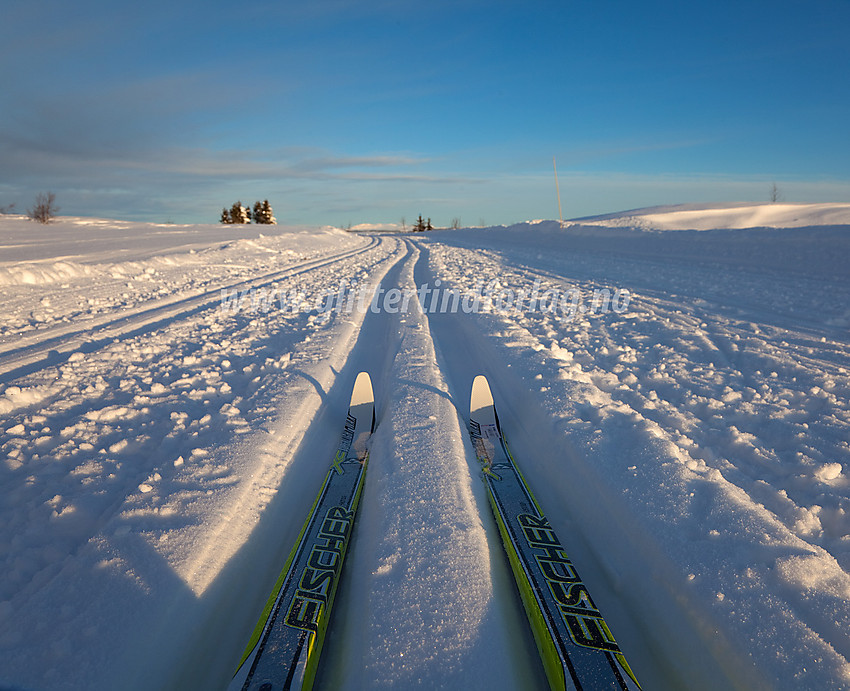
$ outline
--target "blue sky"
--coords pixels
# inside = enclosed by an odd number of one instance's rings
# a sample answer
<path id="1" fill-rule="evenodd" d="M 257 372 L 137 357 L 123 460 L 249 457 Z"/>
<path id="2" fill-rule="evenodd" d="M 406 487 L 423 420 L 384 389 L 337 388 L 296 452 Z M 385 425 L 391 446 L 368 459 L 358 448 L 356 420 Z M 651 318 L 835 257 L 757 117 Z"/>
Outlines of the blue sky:
<path id="1" fill-rule="evenodd" d="M 670 2 L 441 0 L 343 0 L 215 2 L 84 0 L 0 0 L 4 18 L 0 51 L 0 207 L 13 203 L 23 212 L 38 191 L 53 190 L 64 214 L 175 222 L 215 222 L 223 205 L 269 198 L 280 222 L 311 225 L 411 221 L 420 213 L 445 226 L 455 218 L 468 225 L 558 217 L 551 158 L 557 157 L 565 218 L 658 204 L 709 201 L 767 201 L 769 184 L 777 182 L 788 201 L 850 201 L 850 0 Z"/>

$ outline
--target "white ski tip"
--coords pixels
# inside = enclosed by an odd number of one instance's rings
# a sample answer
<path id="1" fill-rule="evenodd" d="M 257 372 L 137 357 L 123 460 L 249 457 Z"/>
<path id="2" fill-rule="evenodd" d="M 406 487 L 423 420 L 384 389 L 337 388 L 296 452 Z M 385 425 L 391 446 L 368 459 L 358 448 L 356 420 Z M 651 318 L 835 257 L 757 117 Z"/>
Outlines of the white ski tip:
<path id="1" fill-rule="evenodd" d="M 368 403 L 374 403 L 374 398 L 371 379 L 368 373 L 364 371 L 358 374 L 353 389 L 350 404 L 352 408 Z"/>
<path id="2" fill-rule="evenodd" d="M 476 412 L 486 408 L 494 406 L 494 402 L 488 381 L 484 375 L 479 375 L 474 378 L 471 392 L 470 403 L 470 415 L 474 418 Z"/>
<path id="3" fill-rule="evenodd" d="M 349 409 L 349 415 L 355 419 L 355 425 L 350 449 L 356 457 L 362 459 L 367 455 L 367 441 L 373 431 L 375 420 L 373 391 L 370 377 L 366 371 L 358 373 L 353 389 Z"/>

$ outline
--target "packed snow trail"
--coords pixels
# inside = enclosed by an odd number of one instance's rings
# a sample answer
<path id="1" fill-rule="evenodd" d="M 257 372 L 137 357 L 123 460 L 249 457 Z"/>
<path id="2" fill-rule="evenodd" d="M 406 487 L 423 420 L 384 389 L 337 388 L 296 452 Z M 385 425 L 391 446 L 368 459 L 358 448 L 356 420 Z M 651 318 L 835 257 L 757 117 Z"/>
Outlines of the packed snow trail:
<path id="1" fill-rule="evenodd" d="M 618 227 L 557 227 L 557 223 L 403 236 L 285 231 L 224 241 L 218 228 L 151 229 L 88 225 L 77 243 L 67 224 L 39 230 L 34 245 L 14 240 L 32 226 L 2 217 L 0 279 L 9 308 L 0 320 L 0 685 L 44 691 L 99 688 L 224 688 L 327 468 L 355 373 L 365 369 L 373 375 L 378 419 L 364 494 L 323 657 L 318 688 L 427 687 L 538 688 L 546 683 L 464 430 L 471 380 L 487 373 L 506 419 L 506 433 L 524 474 L 602 609 L 644 688 L 839 689 L 850 684 L 850 445 L 850 289 L 846 227 L 653 233 Z M 481 310 L 401 309 L 332 310 L 324 301 L 346 282 L 400 290 L 439 285 L 477 296 Z M 568 315 L 500 304 L 535 285 L 576 298 Z M 629 290 L 626 309 L 594 309 L 605 291 Z M 218 291 L 253 288 L 236 310 L 213 302 Z M 307 309 L 291 309 L 279 296 L 302 293 Z"/>
<path id="2" fill-rule="evenodd" d="M 374 374 L 379 421 L 370 455 L 370 466 L 352 546 L 351 562 L 340 591 L 339 619 L 330 635 L 322 688 L 466 688 L 477 689 L 539 685 L 539 665 L 524 646 L 513 647 L 511 632 L 522 625 L 513 611 L 504 612 L 494 581 L 506 582 L 507 574 L 491 563 L 490 541 L 481 522 L 486 504 L 475 475 L 463 421 L 442 376 L 440 360 L 435 356 L 427 322 L 413 298 L 405 315 L 383 312 L 367 317 L 361 340 L 365 349 L 351 353 L 358 366 L 370 368 Z M 412 247 L 404 262 L 387 274 L 383 288 L 414 289 L 413 268 L 419 253 Z M 475 660 L 488 660 L 487 665 L 471 664 Z"/>

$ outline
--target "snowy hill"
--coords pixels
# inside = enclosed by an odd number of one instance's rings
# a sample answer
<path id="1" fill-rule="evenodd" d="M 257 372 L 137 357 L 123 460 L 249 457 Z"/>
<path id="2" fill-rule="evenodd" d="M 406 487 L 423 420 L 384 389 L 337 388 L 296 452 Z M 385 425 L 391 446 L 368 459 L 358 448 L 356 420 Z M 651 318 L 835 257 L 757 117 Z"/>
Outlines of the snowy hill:
<path id="1" fill-rule="evenodd" d="M 487 374 L 516 460 L 645 689 L 841 689 L 850 686 L 850 240 L 846 204 L 654 208 L 583 220 L 561 230 L 556 222 L 407 235 L 243 226 L 170 226 L 70 219 L 45 227 L 0 215 L 0 558 L 0 687 L 38 690 L 224 688 L 333 457 L 354 376 L 368 369 L 375 385 L 377 420 L 365 488 L 317 682 L 317 689 L 426 688 L 537 689 L 546 683 L 490 510 L 466 427 L 471 379 Z"/>
<path id="2" fill-rule="evenodd" d="M 653 207 L 578 219 L 573 222 L 585 225 L 596 225 L 612 227 L 631 227 L 660 230 L 689 230 L 738 229 L 764 227 L 779 228 L 792 228 L 812 226 L 850 225 L 850 203 L 793 204 L 787 203 L 757 204 L 742 203 L 736 204 L 701 205 L 697 204 Z"/>

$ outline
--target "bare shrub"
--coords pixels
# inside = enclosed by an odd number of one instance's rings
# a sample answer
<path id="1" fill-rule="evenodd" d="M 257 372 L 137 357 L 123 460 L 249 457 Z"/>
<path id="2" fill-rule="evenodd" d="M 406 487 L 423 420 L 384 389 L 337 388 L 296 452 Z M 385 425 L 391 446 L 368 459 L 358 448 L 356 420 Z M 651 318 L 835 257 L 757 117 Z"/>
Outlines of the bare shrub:
<path id="1" fill-rule="evenodd" d="M 57 214 L 59 210 L 55 203 L 55 194 L 51 192 L 39 193 L 36 198 L 34 206 L 27 213 L 28 217 L 34 221 L 45 224 L 49 223 Z"/>

